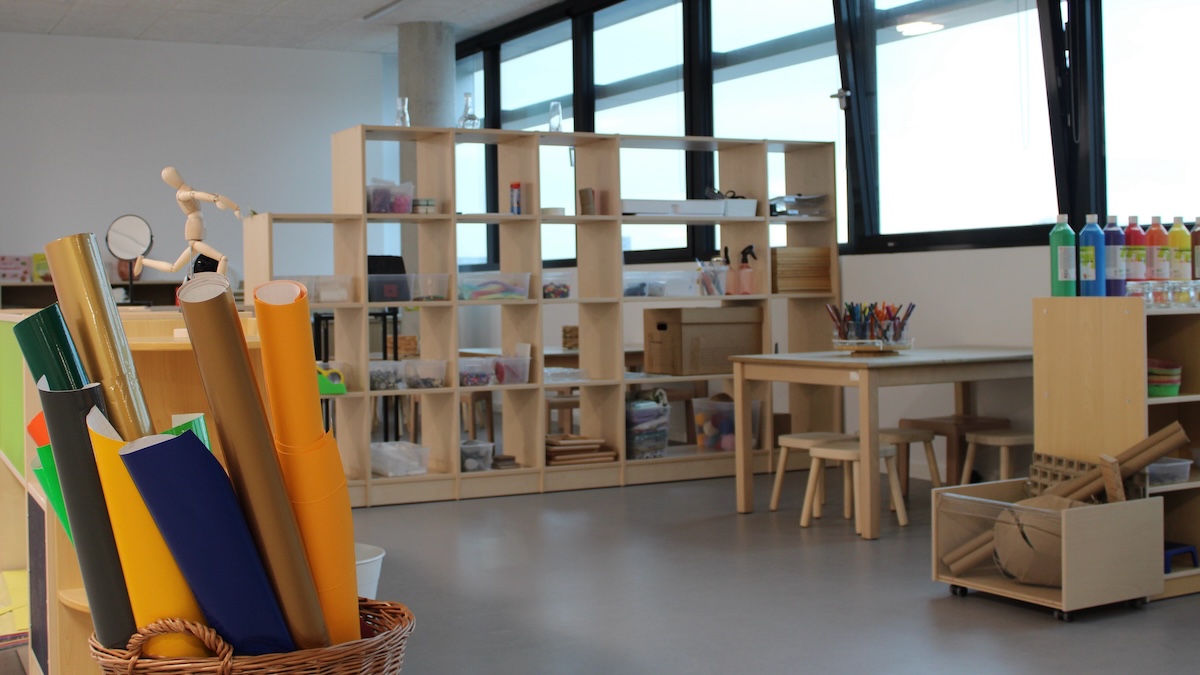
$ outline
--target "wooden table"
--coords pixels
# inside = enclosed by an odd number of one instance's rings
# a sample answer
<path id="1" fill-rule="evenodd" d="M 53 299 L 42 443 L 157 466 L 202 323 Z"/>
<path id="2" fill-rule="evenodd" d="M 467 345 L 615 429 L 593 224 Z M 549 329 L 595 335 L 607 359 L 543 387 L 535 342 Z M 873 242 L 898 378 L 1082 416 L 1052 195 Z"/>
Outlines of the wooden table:
<path id="1" fill-rule="evenodd" d="M 865 470 L 859 472 L 856 490 L 863 539 L 876 539 L 881 531 L 878 419 L 878 391 L 881 387 L 946 383 L 956 384 L 956 414 L 972 414 L 970 384 L 979 381 L 1032 377 L 1032 350 L 1026 349 L 980 347 L 949 348 L 908 350 L 889 355 L 861 356 L 842 351 L 734 356 L 734 389 L 736 424 L 735 474 L 737 509 L 741 514 L 754 511 L 753 479 L 750 429 L 751 421 L 748 388 L 749 381 L 771 381 L 801 384 L 853 387 L 858 389 L 860 438 Z"/>

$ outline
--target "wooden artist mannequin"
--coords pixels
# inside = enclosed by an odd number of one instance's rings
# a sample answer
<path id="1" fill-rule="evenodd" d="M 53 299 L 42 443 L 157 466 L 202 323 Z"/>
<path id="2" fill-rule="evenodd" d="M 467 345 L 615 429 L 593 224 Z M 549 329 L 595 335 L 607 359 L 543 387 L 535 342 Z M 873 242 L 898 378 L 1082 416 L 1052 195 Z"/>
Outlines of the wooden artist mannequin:
<path id="1" fill-rule="evenodd" d="M 220 209 L 228 209 L 233 211 L 236 218 L 241 219 L 240 209 L 236 203 L 218 194 L 196 191 L 186 184 L 174 167 L 167 167 L 162 172 L 162 180 L 176 189 L 176 199 L 186 218 L 184 233 L 188 246 L 174 263 L 149 259 L 139 256 L 135 262 L 134 275 L 140 274 L 144 265 L 164 272 L 176 272 L 185 267 L 196 254 L 202 254 L 218 261 L 217 273 L 224 274 L 227 262 L 227 257 L 204 241 L 206 229 L 198 200 L 213 202 Z"/>

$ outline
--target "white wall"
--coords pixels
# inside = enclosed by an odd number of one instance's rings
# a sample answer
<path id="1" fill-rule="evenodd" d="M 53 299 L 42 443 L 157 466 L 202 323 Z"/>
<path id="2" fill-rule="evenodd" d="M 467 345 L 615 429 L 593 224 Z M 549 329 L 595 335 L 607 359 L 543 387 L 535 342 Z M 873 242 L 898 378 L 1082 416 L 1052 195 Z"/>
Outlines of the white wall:
<path id="1" fill-rule="evenodd" d="M 0 253 L 26 255 L 40 251 L 46 242 L 72 233 L 92 231 L 101 239 L 110 221 L 125 213 L 139 214 L 150 222 L 156 237 L 151 257 L 174 260 L 184 248 L 183 219 L 170 187 L 160 180 L 161 169 L 172 164 L 196 190 L 225 194 L 248 210 L 286 212 L 328 212 L 331 207 L 330 135 L 355 124 L 382 122 L 387 100 L 394 110 L 395 75 L 394 56 L 383 55 L 0 33 L 0 240 Z M 208 226 L 208 242 L 226 254 L 237 277 L 242 269 L 241 226 L 230 213 L 210 204 L 202 209 Z M 282 238 L 279 273 L 331 273 L 328 255 L 315 266 L 303 262 L 330 246 L 306 236 Z M 183 274 L 167 275 L 147 269 L 145 278 L 182 278 Z"/>

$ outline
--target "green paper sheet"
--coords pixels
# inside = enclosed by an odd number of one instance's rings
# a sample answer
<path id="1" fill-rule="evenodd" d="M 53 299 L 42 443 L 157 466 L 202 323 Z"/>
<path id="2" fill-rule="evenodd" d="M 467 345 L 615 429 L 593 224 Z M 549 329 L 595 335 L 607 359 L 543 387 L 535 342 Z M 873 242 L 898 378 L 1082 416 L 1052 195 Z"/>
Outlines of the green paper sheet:
<path id="1" fill-rule="evenodd" d="M 73 545 L 74 541 L 61 489 L 56 466 L 50 444 L 37 448 L 38 459 L 40 466 L 35 466 L 34 471 L 38 478 L 49 502 L 63 526 L 68 538 Z"/>
<path id="2" fill-rule="evenodd" d="M 201 414 L 191 420 L 161 432 L 162 434 L 174 436 L 180 436 L 191 430 L 211 453 L 211 445 L 208 434 L 205 417 Z"/>

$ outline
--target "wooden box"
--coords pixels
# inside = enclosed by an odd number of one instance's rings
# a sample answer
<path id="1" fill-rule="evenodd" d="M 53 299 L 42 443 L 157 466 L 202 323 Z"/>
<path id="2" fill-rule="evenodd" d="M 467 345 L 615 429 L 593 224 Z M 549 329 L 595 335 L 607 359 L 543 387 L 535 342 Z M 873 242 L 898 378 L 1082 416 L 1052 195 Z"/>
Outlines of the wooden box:
<path id="1" fill-rule="evenodd" d="M 772 293 L 806 292 L 827 292 L 832 290 L 832 270 L 833 250 L 829 247 L 779 247 L 770 250 Z"/>
<path id="2" fill-rule="evenodd" d="M 732 365 L 728 356 L 761 353 L 763 349 L 762 336 L 762 309 L 758 307 L 693 307 L 687 308 L 644 309 L 644 370 L 648 373 L 682 376 L 732 373 Z"/>
<path id="3" fill-rule="evenodd" d="M 1001 573 L 989 554 L 975 567 L 955 571 L 947 561 L 955 559 L 955 551 L 967 548 L 978 549 L 970 544 L 986 538 L 1003 514 L 1022 513 L 1025 507 L 1013 505 L 1026 497 L 1025 479 L 1010 480 L 943 488 L 933 490 L 933 580 L 945 582 L 961 589 L 973 589 L 1048 607 L 1062 612 L 1131 600 L 1143 600 L 1163 592 L 1163 511 L 1161 498 L 1156 497 L 1104 504 L 1087 505 L 1034 516 L 1055 519 L 1054 530 L 1061 534 L 1061 588 L 1018 583 Z"/>

